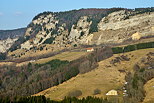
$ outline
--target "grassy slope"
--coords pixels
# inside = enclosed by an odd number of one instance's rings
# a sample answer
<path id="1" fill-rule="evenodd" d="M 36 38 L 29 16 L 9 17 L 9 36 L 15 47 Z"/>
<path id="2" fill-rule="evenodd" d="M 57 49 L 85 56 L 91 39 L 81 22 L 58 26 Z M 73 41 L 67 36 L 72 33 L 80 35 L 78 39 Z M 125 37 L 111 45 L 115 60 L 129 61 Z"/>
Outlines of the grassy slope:
<path id="1" fill-rule="evenodd" d="M 41 64 L 49 61 L 55 59 L 66 60 L 70 61 L 80 58 L 80 57 L 88 54 L 87 52 L 64 52 L 59 54 L 58 54 L 54 56 L 50 57 L 37 60 L 34 62 L 32 63 L 37 63 Z M 21 66 L 29 63 L 29 61 L 25 61 L 27 62 L 18 63 L 17 66 Z"/>
<path id="2" fill-rule="evenodd" d="M 153 88 L 154 84 L 154 78 L 150 80 L 144 85 L 144 88 L 146 92 L 146 96 L 144 100 L 144 103 L 154 103 L 154 86 Z"/>
<path id="3" fill-rule="evenodd" d="M 92 96 L 93 94 L 94 89 L 98 89 L 97 88 L 101 90 L 101 94 L 97 95 L 99 97 L 105 97 L 105 95 L 109 90 L 114 89 L 118 90 L 122 88 L 124 84 L 125 80 L 124 81 L 125 73 L 121 73 L 117 70 L 122 69 L 124 69 L 128 71 L 131 71 L 134 64 L 137 62 L 148 53 L 154 51 L 153 47 L 152 49 L 148 49 L 135 51 L 123 54 L 128 56 L 130 59 L 131 57 L 130 61 L 122 61 L 114 66 L 110 64 L 110 61 L 116 57 L 122 55 L 122 54 L 117 54 L 112 57 L 107 59 L 100 62 L 99 63 L 99 67 L 92 71 L 85 74 L 80 74 L 77 76 L 59 85 L 48 89 L 41 92 L 35 95 L 44 95 L 49 98 L 57 100 L 63 99 L 66 95 L 67 97 L 68 92 L 70 92 L 74 90 L 81 90 L 82 92 L 82 96 L 79 97 L 81 97 Z M 112 67 L 109 67 L 110 66 Z"/>
<path id="4" fill-rule="evenodd" d="M 41 59 L 40 58 L 37 62 L 36 60 L 36 63 L 44 63 L 54 59 L 66 60 L 71 61 L 77 59 L 82 56 L 86 55 L 88 53 L 86 52 L 63 52 L 63 53 L 56 55 L 52 57 Z"/>

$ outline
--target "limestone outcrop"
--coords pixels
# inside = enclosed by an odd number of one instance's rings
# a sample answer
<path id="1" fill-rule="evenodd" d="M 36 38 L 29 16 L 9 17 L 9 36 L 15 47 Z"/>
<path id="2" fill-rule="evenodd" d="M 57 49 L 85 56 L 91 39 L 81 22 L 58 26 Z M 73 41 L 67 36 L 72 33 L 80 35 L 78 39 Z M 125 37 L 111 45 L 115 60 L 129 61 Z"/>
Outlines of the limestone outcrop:
<path id="1" fill-rule="evenodd" d="M 4 53 L 5 52 L 9 49 L 18 38 L 13 38 L 15 39 L 7 38 L 9 39 L 1 40 L 0 41 L 0 52 Z"/>

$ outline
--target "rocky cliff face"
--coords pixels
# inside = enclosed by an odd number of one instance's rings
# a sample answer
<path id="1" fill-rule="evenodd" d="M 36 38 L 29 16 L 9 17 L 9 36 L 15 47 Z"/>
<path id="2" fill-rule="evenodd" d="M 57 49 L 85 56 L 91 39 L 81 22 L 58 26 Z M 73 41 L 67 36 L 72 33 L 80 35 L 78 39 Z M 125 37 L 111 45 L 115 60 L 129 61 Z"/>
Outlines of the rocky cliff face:
<path id="1" fill-rule="evenodd" d="M 24 37 L 29 39 L 22 44 L 21 45 L 21 49 L 27 49 L 29 50 L 31 48 L 36 47 L 42 44 L 50 44 L 57 45 L 59 47 L 67 47 L 69 45 L 81 44 L 81 43 L 85 42 L 85 40 L 89 34 L 90 25 L 92 24 L 92 21 L 88 21 L 88 16 L 84 16 L 80 17 L 76 24 L 73 24 L 71 27 L 71 29 L 69 33 L 68 30 L 64 29 L 66 28 L 66 24 L 65 23 L 61 24 L 60 25 L 59 21 L 55 15 L 54 15 L 48 14 L 50 15 L 41 16 L 37 18 L 38 19 L 32 21 L 31 25 L 27 28 L 27 30 Z M 38 30 L 38 31 L 36 30 L 37 28 Z"/>
<path id="2" fill-rule="evenodd" d="M 133 14 L 133 12 L 129 12 L 124 10 L 116 12 L 110 14 L 106 17 L 103 18 L 98 25 L 98 28 L 100 32 L 101 30 L 99 37 L 99 41 L 97 41 L 98 44 L 111 42 L 114 43 L 119 43 L 124 41 L 128 39 L 138 40 L 139 39 L 142 37 L 145 37 L 154 35 L 154 33 L 152 29 L 154 25 L 154 14 L 153 12 L 149 13 L 140 14 L 136 15 Z"/>
<path id="3" fill-rule="evenodd" d="M 75 11 L 58 13 L 48 12 L 42 13 L 36 16 L 28 26 L 24 37 L 24 41 L 21 45 L 19 49 L 24 49 L 29 50 L 34 48 L 36 49 L 41 47 L 42 48 L 46 47 L 46 45 L 52 45 L 56 48 L 51 48 L 53 49 L 64 48 L 68 48 L 81 45 L 98 45 L 106 43 L 121 43 L 128 40 L 138 40 L 142 38 L 142 37 L 146 37 L 153 36 L 154 34 L 154 14 L 153 9 L 130 10 L 125 9 L 105 10 L 107 11 L 101 10 L 97 10 L 93 9 L 95 10 L 91 10 Z"/>

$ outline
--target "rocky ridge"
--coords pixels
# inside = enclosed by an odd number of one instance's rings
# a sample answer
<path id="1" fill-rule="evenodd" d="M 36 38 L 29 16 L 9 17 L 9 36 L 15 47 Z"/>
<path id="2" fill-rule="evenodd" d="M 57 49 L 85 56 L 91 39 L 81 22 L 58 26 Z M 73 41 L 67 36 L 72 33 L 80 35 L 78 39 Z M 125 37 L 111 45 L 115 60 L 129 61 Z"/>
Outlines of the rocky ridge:
<path id="1" fill-rule="evenodd" d="M 23 36 L 26 30 L 26 28 L 18 28 L 20 29 L 8 30 L 0 30 L 0 53 L 4 53 L 5 52 L 14 44 L 17 39 L 18 41 L 18 38 Z"/>
<path id="2" fill-rule="evenodd" d="M 100 13 L 100 14 L 97 12 L 98 15 L 94 14 L 89 14 L 81 15 L 76 18 L 76 22 L 72 20 L 76 17 L 69 17 L 72 15 L 66 16 L 67 12 L 62 15 L 62 14 L 58 13 L 48 12 L 42 13 L 36 16 L 28 26 L 24 37 L 26 41 L 22 43 L 19 49 L 23 49 L 28 50 L 35 48 L 36 49 L 41 47 L 42 48 L 46 47 L 46 45 L 52 45 L 57 48 L 53 48 L 51 49 L 64 48 L 70 48 L 82 45 L 97 45 L 110 43 L 114 44 L 118 43 L 122 43 L 129 40 L 139 40 L 143 38 L 150 37 L 154 36 L 154 14 L 153 9 L 150 9 L 150 11 L 139 11 L 123 9 L 117 10 L 109 12 L 105 11 Z M 64 18 L 68 20 L 66 21 L 61 22 Z M 69 19 L 71 21 L 69 25 L 68 23 Z M 63 18 L 63 19 L 59 16 L 60 14 Z M 74 11 L 72 12 L 76 12 L 78 11 Z"/>

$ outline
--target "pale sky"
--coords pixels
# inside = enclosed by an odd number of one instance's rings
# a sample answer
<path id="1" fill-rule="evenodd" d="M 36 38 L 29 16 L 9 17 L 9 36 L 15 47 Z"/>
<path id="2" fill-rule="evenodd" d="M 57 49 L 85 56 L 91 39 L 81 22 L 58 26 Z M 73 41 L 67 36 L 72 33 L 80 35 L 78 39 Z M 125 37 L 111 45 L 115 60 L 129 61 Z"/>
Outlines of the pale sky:
<path id="1" fill-rule="evenodd" d="M 13 29 L 24 27 L 26 27 L 31 21 L 33 17 L 39 13 L 46 11 L 55 11 L 53 12 L 60 11 L 66 11 L 75 9 L 88 8 L 108 8 L 117 7 L 130 8 L 149 7 L 154 7 L 154 0 L 0 0 L 0 30 Z"/>

